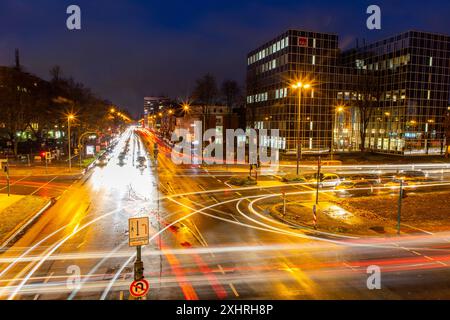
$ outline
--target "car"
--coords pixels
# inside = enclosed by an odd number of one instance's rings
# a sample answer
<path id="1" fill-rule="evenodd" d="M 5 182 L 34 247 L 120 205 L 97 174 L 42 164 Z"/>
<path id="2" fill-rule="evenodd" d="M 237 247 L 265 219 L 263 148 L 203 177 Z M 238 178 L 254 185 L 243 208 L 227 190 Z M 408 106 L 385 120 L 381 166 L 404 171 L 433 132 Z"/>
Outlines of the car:
<path id="1" fill-rule="evenodd" d="M 144 163 L 148 160 L 143 156 L 139 156 L 137 159 L 138 162 L 144 164 L 146 164 Z"/>
<path id="2" fill-rule="evenodd" d="M 335 187 L 336 193 L 339 195 L 362 196 L 371 195 L 375 193 L 374 184 L 375 183 L 368 180 L 354 180 L 352 181 L 344 181 L 339 184 Z"/>
<path id="3" fill-rule="evenodd" d="M 108 162 L 108 158 L 104 155 L 103 155 L 99 157 L 96 162 L 96 165 L 101 167 L 106 166 Z"/>
<path id="4" fill-rule="evenodd" d="M 411 181 L 420 182 L 428 180 L 426 179 L 428 178 L 426 173 L 422 171 L 416 170 L 418 171 L 410 170 L 404 170 L 406 171 L 402 171 L 398 174 L 395 176 L 399 179 L 401 179 L 405 181 Z"/>
<path id="5" fill-rule="evenodd" d="M 330 188 L 331 187 L 335 187 L 342 182 L 339 176 L 335 174 L 329 173 L 324 173 L 326 174 L 321 174 L 320 182 L 319 183 L 319 187 L 323 188 L 324 187 Z M 317 174 L 314 174 L 310 180 L 309 181 L 312 185 L 317 185 Z"/>
<path id="6" fill-rule="evenodd" d="M 388 192 L 392 192 L 393 191 L 397 192 L 400 186 L 400 183 L 403 182 L 403 185 L 404 187 L 409 185 L 409 183 L 401 179 L 395 178 L 394 178 L 389 181 L 384 182 L 382 185 L 386 188 L 387 188 Z"/>

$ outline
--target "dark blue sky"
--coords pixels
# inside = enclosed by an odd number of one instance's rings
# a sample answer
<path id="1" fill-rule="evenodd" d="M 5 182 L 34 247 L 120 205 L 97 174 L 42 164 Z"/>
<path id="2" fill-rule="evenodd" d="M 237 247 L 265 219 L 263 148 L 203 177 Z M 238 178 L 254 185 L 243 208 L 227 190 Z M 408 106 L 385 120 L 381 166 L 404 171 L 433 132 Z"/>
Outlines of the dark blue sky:
<path id="1" fill-rule="evenodd" d="M 61 65 L 66 75 L 70 75 L 92 88 L 94 92 L 136 113 L 141 112 L 143 96 L 165 94 L 181 98 L 186 97 L 193 87 L 196 78 L 207 72 L 215 74 L 219 81 L 228 77 L 244 83 L 247 52 L 289 28 L 294 28 L 339 33 L 342 48 L 354 46 L 356 37 L 373 40 L 410 29 L 450 33 L 450 2 L 446 0 L 409 1 L 399 0 L 382 1 L 344 0 L 331 0 L 227 1 L 173 0 L 169 1 L 75 0 L 0 0 L 0 65 L 12 65 L 14 57 L 14 48 L 20 48 L 22 63 L 29 71 L 45 78 L 49 78 L 48 71 L 51 66 L 57 64 Z M 69 4 L 78 4 L 82 10 L 82 30 L 74 32 L 65 29 L 66 9 Z M 366 7 L 371 4 L 378 4 L 382 10 L 382 31 L 369 31 L 366 27 Z"/>

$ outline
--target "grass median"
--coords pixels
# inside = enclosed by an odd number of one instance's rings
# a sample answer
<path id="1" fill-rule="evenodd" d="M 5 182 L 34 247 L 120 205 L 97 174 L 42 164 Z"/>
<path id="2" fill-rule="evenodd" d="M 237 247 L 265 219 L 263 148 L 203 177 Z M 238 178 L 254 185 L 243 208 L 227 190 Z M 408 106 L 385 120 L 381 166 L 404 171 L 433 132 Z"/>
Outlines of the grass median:
<path id="1" fill-rule="evenodd" d="M 33 196 L 21 196 L 13 195 L 10 197 L 0 193 L 0 245 L 4 243 L 8 239 L 18 230 L 38 213 L 43 208 L 48 204 L 49 200 L 48 198 Z"/>

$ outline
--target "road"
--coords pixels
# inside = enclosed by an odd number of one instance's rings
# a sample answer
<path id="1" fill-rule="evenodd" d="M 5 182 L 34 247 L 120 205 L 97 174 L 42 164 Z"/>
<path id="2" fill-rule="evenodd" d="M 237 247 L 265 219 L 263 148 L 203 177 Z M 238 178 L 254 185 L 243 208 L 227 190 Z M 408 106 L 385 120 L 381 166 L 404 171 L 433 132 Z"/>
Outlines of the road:
<path id="1" fill-rule="evenodd" d="M 149 215 L 151 223 L 151 244 L 143 248 L 145 275 L 151 286 L 148 300 L 177 299 L 195 300 L 200 299 L 442 299 L 450 296 L 450 234 L 429 234 L 424 232 L 400 237 L 363 239 L 333 235 L 283 224 L 273 219 L 257 203 L 267 197 L 277 197 L 283 192 L 292 193 L 306 201 L 314 197 L 314 190 L 304 185 L 270 185 L 276 179 L 270 175 L 261 178 L 266 182 L 266 187 L 232 188 L 226 183 L 232 172 L 218 168 L 210 169 L 197 166 L 176 166 L 172 163 L 169 151 L 161 147 L 157 164 L 150 160 L 145 168 L 138 169 L 136 159 L 144 155 L 150 159 L 146 146 L 153 145 L 153 136 L 138 137 L 131 129 L 124 133 L 106 166 L 95 168 L 67 190 L 61 197 L 15 244 L 0 255 L 0 298 L 40 300 L 61 299 L 129 299 L 128 288 L 133 276 L 134 249 L 128 247 L 128 218 Z M 381 267 L 381 290 L 369 290 L 367 284 L 369 266 Z M 119 154 L 124 150 L 127 156 L 121 164 Z"/>

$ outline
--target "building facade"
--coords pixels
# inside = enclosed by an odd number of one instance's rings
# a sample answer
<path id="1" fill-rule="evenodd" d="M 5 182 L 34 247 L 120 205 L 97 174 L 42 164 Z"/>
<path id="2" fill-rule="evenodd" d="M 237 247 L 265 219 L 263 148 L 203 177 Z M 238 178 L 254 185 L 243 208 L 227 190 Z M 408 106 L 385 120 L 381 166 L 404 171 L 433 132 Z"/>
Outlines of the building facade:
<path id="1" fill-rule="evenodd" d="M 258 129 L 280 129 L 280 140 L 275 142 L 286 154 L 295 153 L 299 140 L 302 154 L 352 151 L 364 149 L 379 152 L 409 155 L 416 154 L 440 154 L 444 152 L 445 139 L 443 121 L 449 100 L 450 36 L 411 31 L 387 39 L 343 52 L 339 50 L 338 35 L 294 30 L 290 30 L 249 53 L 247 59 L 247 126 Z M 299 82 L 308 85 L 301 88 L 292 86 Z"/>

